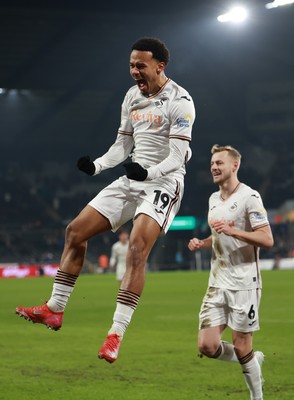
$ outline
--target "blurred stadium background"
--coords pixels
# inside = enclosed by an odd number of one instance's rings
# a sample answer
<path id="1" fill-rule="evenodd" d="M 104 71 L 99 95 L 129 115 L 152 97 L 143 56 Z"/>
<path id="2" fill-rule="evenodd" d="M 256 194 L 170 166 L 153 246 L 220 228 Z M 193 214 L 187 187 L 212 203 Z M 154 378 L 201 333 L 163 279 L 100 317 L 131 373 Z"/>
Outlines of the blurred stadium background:
<path id="1" fill-rule="evenodd" d="M 126 90 L 133 84 L 128 71 L 130 46 L 140 36 L 156 36 L 165 41 L 171 52 L 171 61 L 166 74 L 188 90 L 194 98 L 197 112 L 192 144 L 193 156 L 188 166 L 185 193 L 179 217 L 190 217 L 189 229 L 170 231 L 166 237 L 159 240 L 150 257 L 149 270 L 208 269 L 210 255 L 204 253 L 199 261 L 187 251 L 187 241 L 193 236 L 207 235 L 206 213 L 208 196 L 216 189 L 211 182 L 209 168 L 211 147 L 214 143 L 234 145 L 244 155 L 239 179 L 260 191 L 267 209 L 275 238 L 275 247 L 269 251 L 261 250 L 261 258 L 267 261 L 266 268 L 272 268 L 274 260 L 287 259 L 287 267 L 294 267 L 294 173 L 294 55 L 293 48 L 294 26 L 294 5 L 266 10 L 266 1 L 243 1 L 244 6 L 248 7 L 248 19 L 241 24 L 220 24 L 216 17 L 225 11 L 228 4 L 218 1 L 164 1 L 154 2 L 78 2 L 1 2 L 0 47 L 0 127 L 1 131 L 0 188 L 0 265 L 39 265 L 57 265 L 62 251 L 65 226 L 99 190 L 123 173 L 123 169 L 119 166 L 92 179 L 76 169 L 76 159 L 85 153 L 95 158 L 104 153 L 115 139 L 120 119 L 120 107 Z M 85 271 L 97 271 L 97 259 L 102 254 L 109 255 L 111 246 L 117 238 L 115 234 L 110 233 L 90 240 Z"/>

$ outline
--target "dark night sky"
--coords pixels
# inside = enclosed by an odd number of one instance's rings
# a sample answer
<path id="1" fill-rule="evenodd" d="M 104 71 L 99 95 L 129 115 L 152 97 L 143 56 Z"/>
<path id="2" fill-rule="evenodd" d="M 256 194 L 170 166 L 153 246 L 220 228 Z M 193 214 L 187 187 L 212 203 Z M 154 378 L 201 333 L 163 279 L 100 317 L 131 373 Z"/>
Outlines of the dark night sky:
<path id="1" fill-rule="evenodd" d="M 132 83 L 128 70 L 130 46 L 139 36 L 156 36 L 165 41 L 171 52 L 171 60 L 166 74 L 188 90 L 194 98 L 197 116 L 193 132 L 193 156 L 186 179 L 193 180 L 197 170 L 198 183 L 203 177 L 202 169 L 209 166 L 210 150 L 213 143 L 236 145 L 244 154 L 244 174 L 261 168 L 261 177 L 252 183 L 261 187 L 266 174 L 274 168 L 272 164 L 262 169 L 263 161 L 276 150 L 291 150 L 289 144 L 294 142 L 294 54 L 293 50 L 294 24 L 294 5 L 272 10 L 265 10 L 265 1 L 244 1 L 250 10 L 249 20 L 240 26 L 217 23 L 216 17 L 225 11 L 228 4 L 220 1 L 164 1 L 158 2 L 104 2 L 103 6 L 95 2 L 50 2 L 47 6 L 38 2 L 1 2 L 0 47 L 0 88 L 16 89 L 0 94 L 0 104 L 2 169 L 11 161 L 16 160 L 27 165 L 36 165 L 43 160 L 52 160 L 73 165 L 79 155 L 88 154 L 95 158 L 102 154 L 115 139 L 120 117 L 120 106 L 126 91 Z M 198 192 L 192 191 L 191 196 L 196 196 Z M 118 176 L 120 170 L 112 173 Z"/>

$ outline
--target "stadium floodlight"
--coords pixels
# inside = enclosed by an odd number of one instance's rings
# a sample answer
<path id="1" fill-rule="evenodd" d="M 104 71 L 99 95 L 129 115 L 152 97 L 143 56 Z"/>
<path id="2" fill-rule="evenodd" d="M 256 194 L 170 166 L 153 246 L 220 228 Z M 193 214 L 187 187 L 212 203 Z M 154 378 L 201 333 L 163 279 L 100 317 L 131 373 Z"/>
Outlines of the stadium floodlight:
<path id="1" fill-rule="evenodd" d="M 247 18 L 248 14 L 247 10 L 243 7 L 239 6 L 235 6 L 237 7 L 233 7 L 230 11 L 225 14 L 219 15 L 217 18 L 218 21 L 224 23 L 229 22 L 236 23 L 240 23 L 244 21 Z"/>
<path id="2" fill-rule="evenodd" d="M 294 0 L 274 0 L 273 2 L 269 3 L 268 3 L 264 6 L 268 9 L 270 9 L 291 4 L 293 4 L 294 2 Z"/>

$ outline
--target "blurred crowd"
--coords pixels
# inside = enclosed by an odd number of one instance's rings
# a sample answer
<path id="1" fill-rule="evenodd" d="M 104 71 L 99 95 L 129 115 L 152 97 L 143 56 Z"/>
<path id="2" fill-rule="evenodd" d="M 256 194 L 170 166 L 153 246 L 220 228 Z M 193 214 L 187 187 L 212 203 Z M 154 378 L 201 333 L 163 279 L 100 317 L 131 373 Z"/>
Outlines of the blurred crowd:
<path id="1" fill-rule="evenodd" d="M 98 191 L 114 178 L 107 171 L 98 178 L 90 178 L 81 174 L 74 168 L 69 168 L 68 164 L 61 165 L 56 163 L 33 165 L 29 168 L 20 163 L 11 163 L 0 171 L 0 184 L 1 188 L 0 203 L 1 220 L 0 225 L 0 262 L 58 263 L 64 245 L 64 231 L 66 226 Z M 196 232 L 170 232 L 166 237 L 161 239 L 151 255 L 151 269 L 164 268 L 164 265 L 174 265 L 174 268 L 190 268 L 194 262 L 186 248 L 186 243 L 192 235 L 203 237 L 208 233 L 206 223 L 198 225 Z M 181 210 L 181 215 L 194 215 L 205 222 L 207 207 L 207 199 L 215 188 L 211 183 L 209 172 L 205 163 L 201 166 L 199 161 L 197 168 L 197 180 L 201 179 L 202 184 L 189 184 L 185 194 Z M 253 174 L 248 181 L 255 180 L 251 185 L 259 190 L 263 190 L 263 196 L 267 210 L 276 207 L 284 201 L 290 194 L 294 200 L 293 184 L 289 177 L 294 175 L 283 174 L 284 169 L 273 169 L 273 171 L 262 184 L 258 180 L 258 174 Z M 275 238 L 275 247 L 270 250 L 261 250 L 261 258 L 293 257 L 292 241 L 294 224 L 286 221 L 272 222 L 272 228 Z M 105 254 L 109 257 L 112 245 L 117 239 L 116 233 L 110 232 L 99 237 L 91 239 L 88 246 L 87 259 L 92 265 L 96 265 L 100 256 Z M 286 166 L 287 160 L 282 159 L 280 166 Z M 198 192 L 201 187 L 201 196 Z M 116 171 L 118 176 L 121 171 Z M 293 164 L 287 164 L 291 168 Z"/>

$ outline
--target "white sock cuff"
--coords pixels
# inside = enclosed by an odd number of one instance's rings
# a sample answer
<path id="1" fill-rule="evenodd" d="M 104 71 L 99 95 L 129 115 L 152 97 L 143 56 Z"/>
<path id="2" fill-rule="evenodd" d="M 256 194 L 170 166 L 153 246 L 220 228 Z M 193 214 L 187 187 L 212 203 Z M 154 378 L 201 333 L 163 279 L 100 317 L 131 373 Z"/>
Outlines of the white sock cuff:
<path id="1" fill-rule="evenodd" d="M 72 293 L 74 289 L 74 286 L 70 286 L 62 284 L 56 283 L 53 284 L 53 289 L 57 292 L 61 292 L 59 291 L 65 292 Z"/>
<path id="2" fill-rule="evenodd" d="M 132 317 L 133 314 L 135 310 L 131 307 L 117 302 L 116 309 L 115 313 L 119 313 L 126 316 Z"/>

